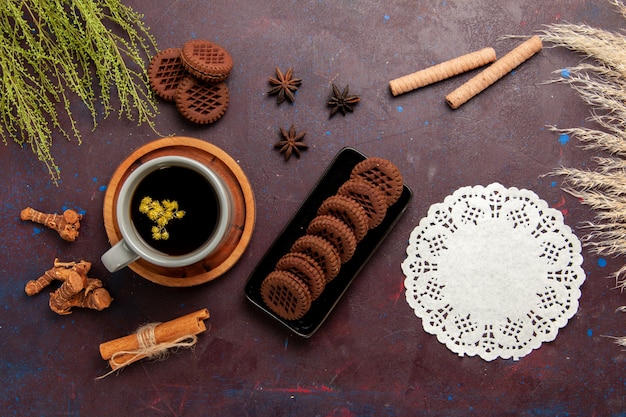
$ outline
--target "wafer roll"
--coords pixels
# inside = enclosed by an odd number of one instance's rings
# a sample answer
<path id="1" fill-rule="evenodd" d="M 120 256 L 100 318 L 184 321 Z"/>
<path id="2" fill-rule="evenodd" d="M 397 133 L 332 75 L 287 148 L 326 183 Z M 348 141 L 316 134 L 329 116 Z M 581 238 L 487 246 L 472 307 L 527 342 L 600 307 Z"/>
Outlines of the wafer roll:
<path id="1" fill-rule="evenodd" d="M 446 101 L 452 109 L 456 109 L 481 92 L 542 49 L 542 42 L 539 36 L 535 35 L 518 46 L 461 86 L 446 96 Z"/>
<path id="2" fill-rule="evenodd" d="M 392 93 L 395 96 L 426 86 L 488 64 L 496 60 L 496 54 L 493 48 L 489 47 L 481 50 L 469 53 L 402 77 L 389 81 L 389 85 Z"/>

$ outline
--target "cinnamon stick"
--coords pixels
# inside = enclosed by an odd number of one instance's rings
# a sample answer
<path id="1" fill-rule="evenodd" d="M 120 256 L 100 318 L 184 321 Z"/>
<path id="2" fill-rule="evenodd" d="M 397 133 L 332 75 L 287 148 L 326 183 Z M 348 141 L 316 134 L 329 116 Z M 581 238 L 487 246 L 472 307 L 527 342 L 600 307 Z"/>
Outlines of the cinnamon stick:
<path id="1" fill-rule="evenodd" d="M 411 74 L 389 81 L 389 85 L 392 93 L 395 96 L 432 84 L 468 71 L 485 65 L 496 60 L 496 54 L 493 48 L 489 47 L 481 50 L 472 52 L 449 60 L 425 69 L 420 70 Z"/>
<path id="2" fill-rule="evenodd" d="M 446 96 L 446 101 L 452 109 L 456 109 L 491 85 L 542 49 L 542 42 L 539 36 L 535 35 L 519 45 L 480 73 Z"/>
<path id="3" fill-rule="evenodd" d="M 154 328 L 154 336 L 157 344 L 170 343 L 186 336 L 194 336 L 207 330 L 203 320 L 209 318 L 210 315 L 208 309 L 203 309 L 170 321 L 159 324 Z M 119 355 L 115 355 L 121 352 L 134 352 L 140 349 L 139 341 L 135 332 L 133 334 L 106 342 L 101 344 L 99 348 L 102 359 L 108 360 L 111 367 L 114 370 L 120 367 L 119 363 L 124 363 L 124 366 L 149 356 L 145 354 L 126 353 Z M 110 360 L 115 356 L 115 361 Z"/>

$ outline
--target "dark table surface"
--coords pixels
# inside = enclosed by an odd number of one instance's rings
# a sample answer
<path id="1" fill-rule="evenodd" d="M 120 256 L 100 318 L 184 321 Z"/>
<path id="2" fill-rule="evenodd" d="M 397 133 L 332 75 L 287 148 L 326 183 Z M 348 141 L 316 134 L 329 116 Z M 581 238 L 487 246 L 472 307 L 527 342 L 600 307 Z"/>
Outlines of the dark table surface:
<path id="1" fill-rule="evenodd" d="M 565 141 L 547 127 L 589 126 L 590 110 L 567 85 L 542 84 L 564 68 L 578 63 L 581 57 L 560 48 L 547 48 L 455 112 L 446 105 L 443 97 L 472 75 L 467 74 L 395 98 L 390 95 L 387 81 L 485 46 L 493 46 L 500 57 L 521 41 L 503 36 L 535 34 L 547 24 L 566 21 L 614 30 L 622 29 L 624 21 L 606 1 L 374 1 L 145 1 L 125 1 L 144 15 L 161 49 L 178 47 L 191 38 L 209 39 L 227 48 L 236 62 L 228 83 L 232 97 L 224 118 L 209 126 L 196 126 L 181 118 L 173 105 L 161 101 L 155 123 L 159 133 L 195 137 L 221 147 L 237 161 L 250 180 L 256 199 L 256 228 L 242 259 L 221 278 L 193 288 L 171 288 L 154 284 L 126 269 L 110 275 L 99 259 L 109 246 L 103 224 L 102 207 L 107 184 L 119 163 L 132 151 L 160 137 L 147 126 L 111 116 L 91 131 L 89 116 L 75 113 L 83 133 L 82 145 L 55 136 L 53 151 L 63 178 L 56 187 L 31 152 L 12 143 L 0 147 L 2 219 L 0 314 L 0 408 L 5 416 L 422 416 L 625 416 L 625 353 L 608 336 L 625 335 L 624 316 L 614 311 L 626 301 L 608 277 L 622 265 L 622 259 L 601 259 L 585 248 L 583 266 L 587 275 L 577 313 L 552 341 L 517 361 L 457 356 L 425 331 L 404 297 L 402 263 L 410 233 L 431 206 L 462 186 L 499 182 L 506 186 L 530 189 L 563 213 L 565 221 L 580 238 L 593 213 L 561 189 L 561 178 L 543 175 L 560 166 L 584 168 L 593 155 L 575 140 Z M 363 269 L 321 329 L 310 339 L 299 338 L 267 317 L 244 298 L 243 288 L 250 273 L 338 151 L 346 146 L 394 161 L 415 193 L 407 211 Z M 139 362 L 103 380 L 94 380 L 109 370 L 97 351 L 100 343 L 131 333 L 146 322 L 166 321 L 205 307 L 210 310 L 209 331 L 201 335 L 193 351 L 184 350 L 161 362 Z M 93 261 L 91 275 L 102 279 L 115 299 L 106 311 L 77 310 L 67 317 L 49 311 L 46 296 L 27 298 L 23 285 L 50 268 L 54 259 Z M 52 213 L 71 207 L 85 213 L 78 241 L 63 243 L 55 233 L 19 220 L 19 211 L 28 205 Z M 267 96 L 267 79 L 278 68 L 292 67 L 303 81 L 294 104 L 277 106 L 275 98 Z M 278 128 L 293 124 L 305 133 L 309 148 L 300 159 L 285 161 L 273 148 Z M 363 98 L 353 114 L 329 118 L 325 103 L 332 82 L 349 87 Z"/>

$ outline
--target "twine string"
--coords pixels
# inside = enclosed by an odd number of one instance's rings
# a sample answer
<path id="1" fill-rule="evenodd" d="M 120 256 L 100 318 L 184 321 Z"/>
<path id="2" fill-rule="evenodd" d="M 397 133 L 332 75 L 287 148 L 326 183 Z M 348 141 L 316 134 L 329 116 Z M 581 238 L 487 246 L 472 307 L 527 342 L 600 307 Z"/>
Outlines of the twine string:
<path id="1" fill-rule="evenodd" d="M 160 350 L 157 344 L 155 332 L 156 327 L 161 323 L 148 323 L 137 330 L 136 336 L 138 343 L 139 347 L 138 351 L 145 352 L 147 357 L 151 357 L 152 355 L 157 354 Z"/>

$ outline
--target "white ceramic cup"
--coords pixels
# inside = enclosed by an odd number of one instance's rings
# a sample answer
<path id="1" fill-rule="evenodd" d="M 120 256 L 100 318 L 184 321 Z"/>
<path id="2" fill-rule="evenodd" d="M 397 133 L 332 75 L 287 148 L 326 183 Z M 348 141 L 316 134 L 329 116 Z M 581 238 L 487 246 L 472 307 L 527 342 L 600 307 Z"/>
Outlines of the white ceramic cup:
<path id="1" fill-rule="evenodd" d="M 111 272 L 115 272 L 140 259 L 159 266 L 173 268 L 187 266 L 200 261 L 214 252 L 225 239 L 231 222 L 233 207 L 232 196 L 221 178 L 210 168 L 198 161 L 187 157 L 171 155 L 154 158 L 142 164 L 133 171 L 122 184 L 115 207 L 118 225 L 122 239 L 102 255 L 101 259 L 105 267 Z M 183 167 L 194 171 L 203 176 L 214 191 L 217 199 L 218 208 L 218 217 L 214 231 L 204 244 L 191 252 L 181 255 L 170 255 L 155 249 L 141 237 L 134 225 L 131 217 L 133 196 L 140 183 L 152 172 L 169 167 Z"/>

